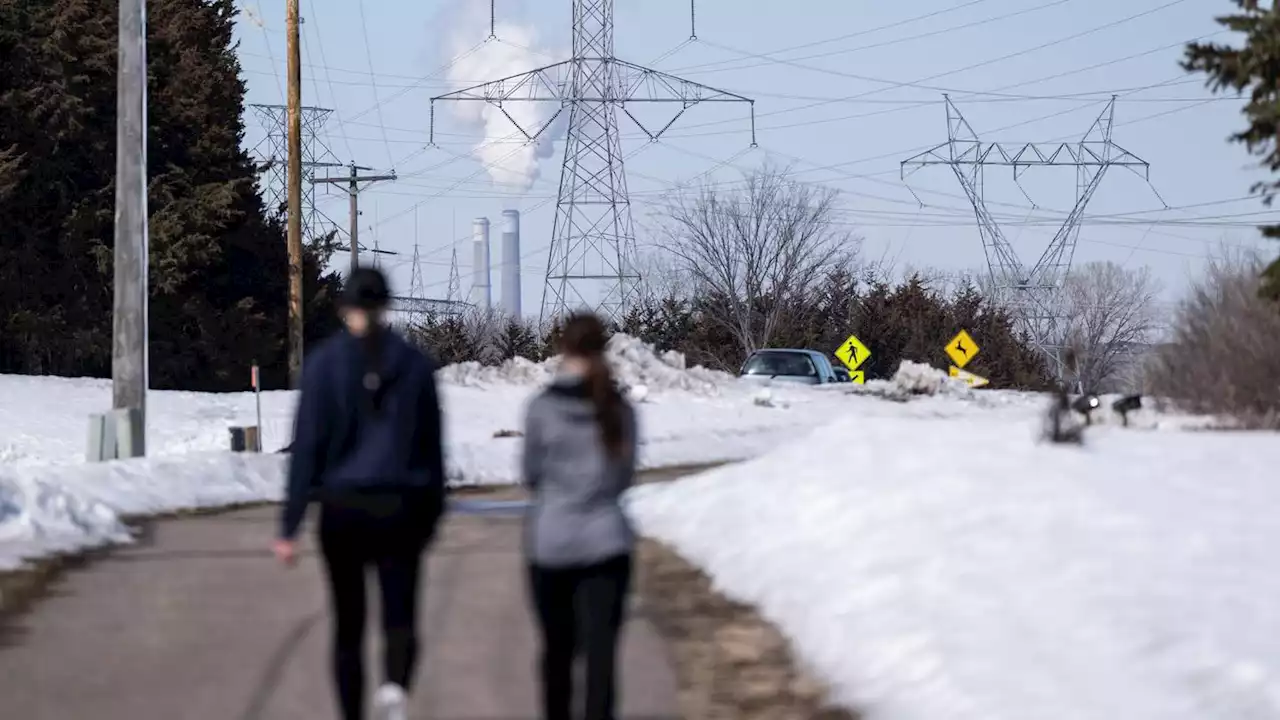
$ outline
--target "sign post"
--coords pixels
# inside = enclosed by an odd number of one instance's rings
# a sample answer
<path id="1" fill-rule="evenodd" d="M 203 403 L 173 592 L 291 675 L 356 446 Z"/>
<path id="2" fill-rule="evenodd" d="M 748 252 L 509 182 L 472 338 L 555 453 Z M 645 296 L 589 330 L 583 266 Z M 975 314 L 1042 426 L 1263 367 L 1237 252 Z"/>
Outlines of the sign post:
<path id="1" fill-rule="evenodd" d="M 253 390 L 255 395 L 256 413 L 256 426 L 258 429 L 258 440 L 260 449 L 263 437 L 262 418 L 261 412 L 260 377 L 259 367 L 255 360 L 252 366 L 251 373 L 251 381 Z"/>
<path id="2" fill-rule="evenodd" d="M 979 353 L 980 347 L 963 328 L 943 349 L 953 363 L 949 369 L 950 377 L 958 378 L 972 388 L 981 387 L 989 383 L 988 379 L 962 369 L 966 365 Z"/>

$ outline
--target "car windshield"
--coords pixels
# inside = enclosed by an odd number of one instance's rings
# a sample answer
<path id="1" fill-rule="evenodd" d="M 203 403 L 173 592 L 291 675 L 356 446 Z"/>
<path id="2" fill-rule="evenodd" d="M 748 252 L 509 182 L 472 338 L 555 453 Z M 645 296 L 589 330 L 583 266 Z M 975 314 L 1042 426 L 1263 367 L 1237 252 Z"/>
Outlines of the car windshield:
<path id="1" fill-rule="evenodd" d="M 755 354 L 748 360 L 743 369 L 743 374 L 750 375 L 785 376 L 816 376 L 817 372 L 812 360 L 806 355 L 802 353 L 767 352 Z"/>

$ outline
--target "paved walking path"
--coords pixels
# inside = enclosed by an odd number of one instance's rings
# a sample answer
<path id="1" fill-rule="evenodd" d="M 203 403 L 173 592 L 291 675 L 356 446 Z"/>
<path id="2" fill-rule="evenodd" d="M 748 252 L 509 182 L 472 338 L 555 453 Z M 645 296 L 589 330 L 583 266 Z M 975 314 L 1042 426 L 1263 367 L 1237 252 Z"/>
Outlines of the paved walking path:
<path id="1" fill-rule="evenodd" d="M 154 523 L 145 541 L 68 574 L 30 612 L 0 624 L 0 717 L 27 720 L 170 720 L 319 720 L 335 717 L 328 673 L 329 635 L 323 577 L 309 540 L 298 568 L 282 570 L 265 551 L 275 527 L 276 509 L 264 508 Z M 519 520 L 502 514 L 453 514 L 443 525 L 427 567 L 422 620 L 423 653 L 410 716 L 414 720 L 536 720 L 535 636 L 524 593 Z M 675 682 L 660 639 L 637 612 L 625 632 L 621 689 L 625 719 L 677 719 Z M 376 617 L 371 617 L 370 684 L 378 681 Z"/>

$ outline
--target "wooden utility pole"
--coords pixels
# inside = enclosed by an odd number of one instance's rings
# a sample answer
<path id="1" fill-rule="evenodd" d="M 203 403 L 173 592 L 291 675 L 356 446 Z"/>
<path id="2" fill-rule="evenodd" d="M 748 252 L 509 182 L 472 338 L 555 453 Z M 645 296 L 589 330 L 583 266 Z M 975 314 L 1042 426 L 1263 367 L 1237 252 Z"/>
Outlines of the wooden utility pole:
<path id="1" fill-rule="evenodd" d="M 349 209 L 350 263 L 351 270 L 355 270 L 358 266 L 359 255 L 358 228 L 359 209 L 358 198 L 361 190 L 360 183 L 372 183 L 382 181 L 395 181 L 397 177 L 394 171 L 387 175 L 360 175 L 359 172 L 373 169 L 352 163 L 349 167 L 349 174 L 345 177 L 334 177 L 318 178 L 312 181 L 318 183 L 330 184 L 344 189 L 349 194 Z"/>
<path id="2" fill-rule="evenodd" d="M 117 148 L 113 270 L 114 278 L 112 365 L 113 407 L 117 410 L 136 411 L 138 423 L 130 432 L 132 446 L 126 455 L 145 455 L 145 409 L 148 384 L 148 280 L 146 110 L 147 81 L 145 0 L 119 0 L 117 103 Z"/>
<path id="3" fill-rule="evenodd" d="M 289 268 L 289 372 L 291 387 L 300 388 L 303 357 L 303 275 L 302 218 L 301 76 L 299 24 L 299 0 L 287 0 L 287 21 L 288 86 L 287 95 L 288 143 L 287 204 L 288 208 L 287 229 L 287 241 Z"/>

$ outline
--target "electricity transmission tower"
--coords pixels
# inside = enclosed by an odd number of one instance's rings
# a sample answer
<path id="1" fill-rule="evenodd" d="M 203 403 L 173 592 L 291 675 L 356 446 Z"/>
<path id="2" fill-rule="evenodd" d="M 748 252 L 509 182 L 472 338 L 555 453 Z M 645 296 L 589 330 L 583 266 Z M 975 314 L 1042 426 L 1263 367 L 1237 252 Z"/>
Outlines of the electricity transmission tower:
<path id="1" fill-rule="evenodd" d="M 447 301 L 454 302 L 460 300 L 460 278 L 456 246 L 452 251 L 452 256 L 451 260 L 447 294 Z"/>
<path id="2" fill-rule="evenodd" d="M 419 244 L 415 241 L 413 252 L 410 288 L 409 296 L 413 298 L 425 298 L 425 289 L 420 261 Z M 411 328 L 419 328 L 425 319 L 423 309 L 415 304 L 408 312 L 408 323 Z"/>
<path id="3" fill-rule="evenodd" d="M 314 181 L 316 168 L 342 167 L 329 148 L 320 140 L 319 135 L 333 110 L 323 108 L 303 106 L 301 112 L 303 181 L 302 186 L 302 239 L 309 244 L 327 232 L 319 221 L 323 218 L 325 226 L 334 224 L 316 210 Z M 262 170 L 265 176 L 263 186 L 264 200 L 270 213 L 280 213 L 287 202 L 288 110 L 286 105 L 254 104 L 249 106 L 266 130 L 266 135 L 253 150 L 264 164 Z"/>
<path id="4" fill-rule="evenodd" d="M 652 141 L 658 140 L 687 109 L 702 102 L 744 102 L 751 107 L 752 143 L 754 147 L 754 100 L 629 62 L 614 57 L 614 0 L 573 0 L 572 58 L 432 98 L 432 139 L 434 135 L 434 104 L 436 100 L 486 102 L 500 109 L 528 142 L 536 142 L 564 112 L 568 111 L 568 128 L 540 318 L 545 322 L 579 306 L 593 307 L 611 319 L 625 311 L 641 280 L 636 270 L 636 248 L 616 111 L 621 110 Z M 559 105 L 552 117 L 538 127 L 523 127 L 503 107 L 513 102 L 545 102 Z M 630 110 L 631 106 L 663 102 L 677 111 L 666 123 L 642 123 Z"/>
<path id="5" fill-rule="evenodd" d="M 982 142 L 948 96 L 944 95 L 948 128 L 948 141 L 901 162 L 902 179 L 924 166 L 947 165 L 953 171 L 973 206 L 997 303 L 1012 309 L 1019 326 L 1038 349 L 1047 354 L 1060 375 L 1063 371 L 1062 358 L 1066 316 L 1061 294 L 1063 283 L 1071 267 L 1084 211 L 1109 167 L 1124 167 L 1149 181 L 1149 164 L 1113 142 L 1114 96 L 1079 141 L 1055 143 L 1018 143 Z M 1075 204 L 1034 266 L 1026 268 L 984 202 L 984 169 L 988 166 L 1012 167 L 1015 184 L 1029 167 L 1074 167 L 1077 175 Z"/>
<path id="6" fill-rule="evenodd" d="M 456 298 L 452 290 L 456 277 L 456 250 L 451 276 L 451 293 L 446 299 L 431 298 L 426 295 L 419 244 L 415 241 L 413 254 L 409 296 L 392 296 L 392 309 L 405 315 L 407 324 L 410 328 L 420 328 L 426 322 L 428 315 L 441 316 L 456 316 L 465 314 L 472 305 Z"/>

